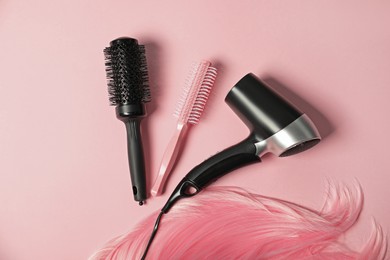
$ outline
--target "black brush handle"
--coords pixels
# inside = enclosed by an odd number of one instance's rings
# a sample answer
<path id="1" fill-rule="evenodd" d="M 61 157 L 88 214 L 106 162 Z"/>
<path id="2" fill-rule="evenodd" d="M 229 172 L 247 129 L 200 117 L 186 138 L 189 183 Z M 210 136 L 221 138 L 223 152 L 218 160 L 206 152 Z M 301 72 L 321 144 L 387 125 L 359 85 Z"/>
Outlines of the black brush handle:
<path id="1" fill-rule="evenodd" d="M 140 202 L 141 206 L 147 197 L 146 190 L 145 165 L 144 156 L 140 126 L 141 118 L 131 118 L 125 122 L 127 132 L 127 136 L 128 158 L 134 199 Z"/>
<path id="2" fill-rule="evenodd" d="M 185 176 L 175 189 L 168 201 L 162 210 L 165 214 L 169 210 L 178 199 L 185 197 L 189 197 L 193 196 L 199 192 L 205 187 L 214 181 L 228 173 L 236 169 L 249 164 L 262 161 L 256 154 L 256 146 L 248 139 L 247 139 L 222 151 L 216 154 L 195 167 Z"/>

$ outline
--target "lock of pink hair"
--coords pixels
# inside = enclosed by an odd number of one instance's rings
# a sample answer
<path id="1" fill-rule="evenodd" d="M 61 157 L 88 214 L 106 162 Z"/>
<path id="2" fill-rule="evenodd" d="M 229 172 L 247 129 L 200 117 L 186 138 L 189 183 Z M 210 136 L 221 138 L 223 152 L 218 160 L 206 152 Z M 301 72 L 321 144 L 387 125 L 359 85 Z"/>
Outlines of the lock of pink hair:
<path id="1" fill-rule="evenodd" d="M 238 188 L 230 187 L 209 187 L 191 199 L 181 200 L 173 207 L 167 215 L 163 215 L 160 228 L 145 259 L 249 259 L 366 259 L 385 259 L 387 242 L 380 226 L 375 224 L 370 237 L 360 252 L 353 251 L 343 242 L 339 238 L 344 234 L 356 223 L 363 206 L 363 194 L 359 185 L 355 185 L 352 189 L 345 186 L 329 183 L 327 195 L 323 208 L 319 211 L 314 210 L 286 201 L 250 193 Z M 89 259 L 91 260 L 117 260 L 140 259 L 144 251 L 156 218 L 160 212 L 156 212 L 139 224 L 135 230 L 112 240 Z"/>

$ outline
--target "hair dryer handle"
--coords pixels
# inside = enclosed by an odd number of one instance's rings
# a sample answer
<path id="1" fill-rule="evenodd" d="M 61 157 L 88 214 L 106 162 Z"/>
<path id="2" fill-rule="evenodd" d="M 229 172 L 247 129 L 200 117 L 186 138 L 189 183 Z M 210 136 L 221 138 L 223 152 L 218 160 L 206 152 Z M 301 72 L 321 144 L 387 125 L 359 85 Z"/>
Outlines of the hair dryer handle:
<path id="1" fill-rule="evenodd" d="M 260 162 L 260 158 L 256 154 L 256 148 L 253 143 L 246 140 L 230 147 L 222 151 L 207 159 L 203 162 L 197 166 L 192 169 L 185 177 L 189 181 L 194 185 L 197 190 L 201 190 L 206 186 L 226 174 L 236 169 L 251 163 Z"/>
<path id="2" fill-rule="evenodd" d="M 254 144 L 247 139 L 222 151 L 214 155 L 192 169 L 182 180 L 175 189 L 168 201 L 162 210 L 165 214 L 171 208 L 175 201 L 183 197 L 188 197 L 193 196 L 209 184 L 228 173 L 243 166 L 256 162 L 261 162 L 260 158 L 256 154 L 256 148 Z"/>

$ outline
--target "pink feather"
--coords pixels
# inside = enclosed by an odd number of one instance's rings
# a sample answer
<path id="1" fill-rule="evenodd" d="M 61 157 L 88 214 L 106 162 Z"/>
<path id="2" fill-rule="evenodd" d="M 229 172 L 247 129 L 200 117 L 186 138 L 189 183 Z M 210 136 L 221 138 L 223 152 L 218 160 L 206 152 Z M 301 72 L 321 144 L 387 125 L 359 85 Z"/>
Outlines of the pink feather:
<path id="1" fill-rule="evenodd" d="M 160 227 L 147 255 L 147 259 L 289 259 L 384 259 L 386 252 L 386 240 L 380 227 L 375 225 L 374 230 L 365 246 L 360 252 L 355 252 L 337 239 L 355 224 L 362 209 L 363 201 L 363 194 L 358 184 L 352 189 L 330 183 L 325 203 L 322 211 L 317 211 L 286 201 L 250 193 L 238 188 L 230 187 L 210 187 L 193 198 L 180 200 L 167 214 L 163 215 Z M 140 259 L 150 236 L 158 211 L 139 224 L 134 231 L 114 239 L 90 258 L 90 260 L 117 260 Z"/>

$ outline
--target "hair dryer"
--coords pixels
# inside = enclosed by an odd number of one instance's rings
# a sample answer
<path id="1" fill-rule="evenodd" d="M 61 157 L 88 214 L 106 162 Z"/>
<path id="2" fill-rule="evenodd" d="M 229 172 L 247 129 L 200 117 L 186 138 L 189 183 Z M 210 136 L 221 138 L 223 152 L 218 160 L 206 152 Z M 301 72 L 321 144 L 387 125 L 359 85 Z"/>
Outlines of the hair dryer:
<path id="1" fill-rule="evenodd" d="M 312 147 L 320 141 L 321 137 L 315 126 L 309 118 L 275 92 L 263 82 L 251 73 L 249 73 L 240 80 L 229 92 L 225 99 L 226 102 L 247 126 L 250 130 L 249 136 L 242 141 L 216 154 L 192 169 L 178 184 L 159 214 L 156 221 L 150 238 L 141 259 L 145 259 L 146 255 L 157 232 L 162 215 L 167 213 L 177 200 L 182 198 L 194 196 L 198 193 L 206 186 L 220 177 L 235 169 L 246 165 L 252 163 L 261 161 L 260 157 L 267 153 L 271 153 L 277 156 L 283 157 L 295 154 L 306 150 Z"/>
<path id="2" fill-rule="evenodd" d="M 163 214 L 167 212 L 179 198 L 194 196 L 206 186 L 220 177 L 233 170 L 248 164 L 261 161 L 260 157 L 267 153 L 271 153 L 279 157 L 283 157 L 295 154 L 306 150 L 317 144 L 321 139 L 320 134 L 313 123 L 308 116 L 303 113 L 275 92 L 268 86 L 254 75 L 249 73 L 240 80 L 230 91 L 224 100 L 246 125 L 250 129 L 250 133 L 248 137 L 242 141 L 216 154 L 192 169 L 181 181 L 177 186 L 162 210 Z"/>

